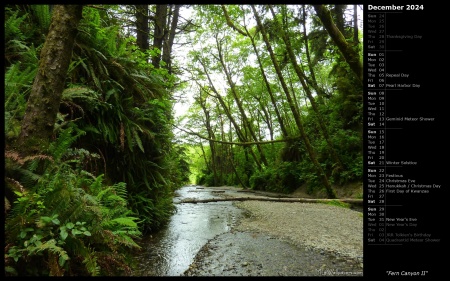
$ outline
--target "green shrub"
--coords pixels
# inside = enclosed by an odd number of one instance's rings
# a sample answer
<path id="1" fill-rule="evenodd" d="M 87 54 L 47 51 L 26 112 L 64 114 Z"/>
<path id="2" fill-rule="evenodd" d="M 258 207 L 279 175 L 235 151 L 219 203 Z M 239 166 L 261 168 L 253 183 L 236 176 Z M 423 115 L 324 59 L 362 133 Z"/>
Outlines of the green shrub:
<path id="1" fill-rule="evenodd" d="M 6 165 L 8 186 L 16 196 L 5 222 L 5 240 L 6 244 L 5 259 L 5 271 L 10 275 L 60 276 L 77 275 L 114 275 L 131 273 L 129 254 L 140 247 L 134 240 L 141 236 L 136 218 L 127 206 L 127 192 L 125 183 L 105 185 L 103 175 L 95 176 L 81 168 L 82 160 L 86 159 L 86 151 L 67 148 L 76 138 L 71 135 L 72 129 L 68 128 L 61 133 L 59 138 L 50 146 L 50 155 L 43 155 L 22 159 L 11 152 L 6 154 L 9 159 Z M 22 178 L 28 177 L 29 181 L 17 180 L 8 177 L 15 170 L 22 173 Z M 41 176 L 32 172 L 39 162 L 44 169 Z M 22 185 L 20 181 L 28 183 Z"/>

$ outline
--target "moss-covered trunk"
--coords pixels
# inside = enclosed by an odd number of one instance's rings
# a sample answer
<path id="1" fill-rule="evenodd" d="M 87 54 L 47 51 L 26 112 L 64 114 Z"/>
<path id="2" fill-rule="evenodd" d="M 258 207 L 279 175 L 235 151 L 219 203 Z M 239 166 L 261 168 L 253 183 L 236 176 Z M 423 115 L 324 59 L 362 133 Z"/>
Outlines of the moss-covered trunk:
<path id="1" fill-rule="evenodd" d="M 353 50 L 351 45 L 347 43 L 345 38 L 338 28 L 334 23 L 329 10 L 323 5 L 313 5 L 316 11 L 318 17 L 319 17 L 331 38 L 342 53 L 351 69 L 355 74 L 361 84 L 363 80 L 363 68 L 362 63 L 359 58 L 359 54 L 354 50 Z"/>
<path id="2" fill-rule="evenodd" d="M 82 5 L 56 5 L 53 11 L 52 20 L 47 37 L 41 52 L 38 72 L 35 78 L 27 105 L 18 141 L 22 155 L 36 153 L 46 148 L 48 142 L 52 135 L 57 114 L 58 113 L 62 94 L 64 87 L 66 75 L 72 55 L 72 50 L 77 32 L 78 24 L 82 17 Z"/>

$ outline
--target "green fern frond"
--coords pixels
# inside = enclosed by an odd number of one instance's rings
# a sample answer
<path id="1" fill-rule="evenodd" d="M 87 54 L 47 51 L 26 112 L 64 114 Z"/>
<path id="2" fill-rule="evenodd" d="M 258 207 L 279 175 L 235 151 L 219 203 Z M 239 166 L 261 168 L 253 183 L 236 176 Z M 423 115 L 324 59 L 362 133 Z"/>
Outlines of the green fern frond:
<path id="1" fill-rule="evenodd" d="M 18 112 L 21 116 L 25 110 L 26 102 L 26 97 L 30 90 L 31 90 L 31 86 L 37 70 L 37 67 L 33 67 L 29 66 L 25 69 L 21 71 L 21 64 L 15 64 L 8 68 L 5 74 L 5 112 L 12 112 L 13 117 Z"/>
<path id="2" fill-rule="evenodd" d="M 98 77 L 109 77 L 109 73 L 105 63 L 107 59 L 103 54 L 102 52 L 97 49 L 93 48 L 89 48 L 89 57 L 90 63 L 96 71 Z"/>
<path id="3" fill-rule="evenodd" d="M 84 99 L 88 102 L 90 102 L 97 101 L 99 97 L 98 93 L 91 89 L 86 87 L 80 87 L 73 87 L 65 89 L 62 94 L 62 100 L 72 100 L 77 98 Z"/>
<path id="4" fill-rule="evenodd" d="M 86 65 L 88 66 L 91 77 L 91 78 L 93 81 L 98 90 L 101 90 L 102 89 L 99 78 L 97 76 L 96 72 L 94 70 L 92 65 L 90 64 Z"/>
<path id="5" fill-rule="evenodd" d="M 130 248 L 141 249 L 141 246 L 139 245 L 130 237 L 131 233 L 127 231 L 116 231 L 114 232 L 115 236 L 115 242 L 122 245 Z"/>
<path id="6" fill-rule="evenodd" d="M 102 184 L 104 179 L 104 174 L 100 174 L 95 180 L 89 187 L 90 192 L 94 195 L 98 195 L 102 188 Z"/>
<path id="7" fill-rule="evenodd" d="M 97 258 L 93 249 L 90 249 L 89 247 L 85 249 L 87 249 L 88 253 L 85 255 L 84 256 L 83 263 L 85 266 L 87 270 L 91 275 L 92 276 L 99 276 L 100 274 L 100 268 L 97 262 Z"/>
<path id="8" fill-rule="evenodd" d="M 95 134 L 99 134 L 101 133 L 95 126 L 91 125 L 87 124 L 89 125 L 85 125 L 84 124 L 83 129 L 85 132 L 90 132 Z"/>
<path id="9" fill-rule="evenodd" d="M 31 188 L 32 187 L 38 182 L 41 177 L 41 175 L 34 173 L 33 172 L 26 169 L 20 168 L 19 168 L 15 171 L 18 172 L 20 176 L 20 180 L 21 184 L 27 188 Z"/>
<path id="10" fill-rule="evenodd" d="M 82 67 L 88 76 L 90 76 L 91 67 L 90 69 L 87 64 L 83 61 L 85 60 L 80 59 L 79 62 L 79 63 Z"/>
<path id="11" fill-rule="evenodd" d="M 49 28 L 51 21 L 51 14 L 48 5 L 31 5 L 31 7 L 35 14 L 37 18 L 42 31 L 46 33 Z"/>
<path id="12" fill-rule="evenodd" d="M 26 38 L 25 37 L 20 27 L 25 20 L 28 16 L 28 14 L 24 14 L 23 16 L 18 16 L 19 12 L 18 10 L 13 12 L 10 8 L 5 8 L 5 17 L 4 34 L 5 42 L 7 42 L 13 38 L 16 38 L 20 40 L 24 40 Z"/>
<path id="13" fill-rule="evenodd" d="M 70 258 L 66 251 L 61 247 L 56 245 L 56 241 L 55 239 L 51 239 L 34 247 L 29 247 L 28 249 L 30 253 L 31 254 L 38 253 L 44 251 L 48 251 L 58 255 L 64 262 L 70 260 Z"/>
<path id="14" fill-rule="evenodd" d="M 134 221 L 138 219 L 137 218 L 131 217 L 120 217 L 107 221 L 106 221 L 102 224 L 109 227 L 113 227 L 115 228 L 119 226 L 120 227 L 126 227 L 137 228 L 137 223 Z"/>
<path id="15" fill-rule="evenodd" d="M 92 48 L 91 50 L 97 54 L 98 56 L 99 57 L 105 61 L 108 61 L 108 59 L 103 53 L 96 49 Z M 107 69 L 105 68 L 107 76 L 108 75 L 110 74 L 107 74 Z"/>
<path id="16" fill-rule="evenodd" d="M 82 58 L 81 58 L 75 55 L 73 55 L 72 61 L 71 61 L 67 72 L 68 74 L 75 70 L 80 65 L 82 61 L 86 59 Z"/>
<path id="17" fill-rule="evenodd" d="M 68 149 L 72 144 L 83 132 L 77 132 L 77 134 L 76 135 L 72 135 L 73 128 L 69 127 L 63 130 L 62 130 L 56 141 L 50 144 L 49 149 L 50 152 L 54 158 L 57 162 L 61 159 Z"/>
<path id="18" fill-rule="evenodd" d="M 151 76 L 144 75 L 142 74 L 131 74 L 130 76 L 140 81 L 149 83 L 150 84 L 156 83 L 151 78 Z"/>
<path id="19" fill-rule="evenodd" d="M 113 186 L 115 190 L 117 195 L 125 199 L 127 198 L 127 194 L 126 183 L 122 182 L 120 182 L 113 185 Z"/>
<path id="20" fill-rule="evenodd" d="M 117 52 L 117 36 L 113 36 L 119 33 L 120 28 L 121 27 L 112 25 L 113 26 L 106 27 L 104 28 L 106 33 L 110 35 L 105 37 L 106 42 L 104 42 L 105 49 L 107 50 L 109 56 Z"/>
<path id="21" fill-rule="evenodd" d="M 109 124 L 102 121 L 104 120 L 99 120 L 98 124 L 97 122 L 97 127 L 98 127 L 100 132 L 102 133 L 104 140 L 108 143 L 114 144 L 118 143 L 118 132 L 111 127 L 114 124 Z"/>
<path id="22" fill-rule="evenodd" d="M 114 187 L 110 186 L 102 189 L 96 196 L 98 201 L 102 202 L 102 201 L 119 203 L 120 202 L 125 202 L 127 201 L 123 198 L 115 194 L 114 195 L 115 191 Z"/>
<path id="23" fill-rule="evenodd" d="M 110 64 L 116 68 L 114 69 L 118 69 L 119 70 L 121 75 L 128 75 L 128 74 L 125 67 L 120 64 L 120 63 L 113 59 L 114 60 L 110 60 Z"/>
<path id="24" fill-rule="evenodd" d="M 27 46 L 25 42 L 18 40 L 14 39 L 7 41 L 7 45 L 5 49 L 9 51 L 14 50 L 19 53 L 19 49 L 21 52 L 28 52 L 32 49 L 28 46 Z"/>
<path id="25" fill-rule="evenodd" d="M 134 129 L 132 130 L 134 138 L 134 139 L 136 142 L 138 146 L 143 153 L 145 153 L 144 146 L 143 148 L 142 142 L 137 131 Z"/>

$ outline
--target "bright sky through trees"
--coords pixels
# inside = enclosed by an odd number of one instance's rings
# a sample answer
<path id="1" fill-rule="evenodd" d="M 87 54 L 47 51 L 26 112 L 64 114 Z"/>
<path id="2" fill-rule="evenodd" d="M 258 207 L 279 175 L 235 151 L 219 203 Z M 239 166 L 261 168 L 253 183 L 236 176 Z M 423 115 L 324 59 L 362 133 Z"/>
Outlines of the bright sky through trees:
<path id="1" fill-rule="evenodd" d="M 174 61 L 175 59 L 181 67 L 184 67 L 189 59 L 188 55 L 189 51 L 196 50 L 202 50 L 205 45 L 214 45 L 214 38 L 210 37 L 204 41 L 196 42 L 192 38 L 192 32 L 191 34 L 175 37 L 178 41 L 173 48 Z M 176 102 L 174 106 L 174 114 L 175 118 L 179 118 L 185 114 L 193 102 L 193 94 L 199 91 L 198 86 L 190 80 L 194 78 L 183 70 L 183 72 L 180 77 L 180 81 L 190 81 L 188 86 L 175 94 Z M 210 72 L 215 88 L 221 93 L 225 93 L 229 87 L 222 73 Z M 196 16 L 195 5 L 183 6 L 179 13 L 184 19 L 191 19 Z M 360 30 L 363 31 L 363 14 L 362 5 L 358 5 L 358 25 Z M 246 17 L 246 26 L 256 26 L 256 22 L 252 14 L 250 12 Z M 258 66 L 255 54 L 251 53 L 246 63 L 254 67 Z M 347 5 L 346 16 L 349 22 L 352 22 L 353 12 L 353 5 Z M 307 17 L 308 22 L 311 21 L 310 17 Z M 310 24 L 307 24 L 307 32 L 309 32 L 308 28 Z M 237 77 L 237 84 L 239 84 L 239 77 Z M 223 21 L 225 21 L 225 17 L 223 17 Z M 238 33 L 234 33 L 235 36 Z M 176 133 L 179 130 L 175 130 Z"/>

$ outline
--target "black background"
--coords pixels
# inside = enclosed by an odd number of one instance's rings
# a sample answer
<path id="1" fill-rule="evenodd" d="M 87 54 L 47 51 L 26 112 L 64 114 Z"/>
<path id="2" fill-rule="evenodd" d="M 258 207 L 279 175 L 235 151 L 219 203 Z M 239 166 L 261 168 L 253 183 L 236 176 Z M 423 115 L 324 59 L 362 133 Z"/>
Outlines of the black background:
<path id="1" fill-rule="evenodd" d="M 404 166 L 400 168 L 388 168 L 387 173 L 401 174 L 406 178 L 415 179 L 418 184 L 441 184 L 440 190 L 430 190 L 430 194 L 396 195 L 389 195 L 385 203 L 403 205 L 399 207 L 387 207 L 388 217 L 418 217 L 418 227 L 408 232 L 422 232 L 432 234 L 432 238 L 440 238 L 440 243 L 407 243 L 399 245 L 368 245 L 367 240 L 367 200 L 365 196 L 364 226 L 364 278 L 395 279 L 412 278 L 401 273 L 426 271 L 426 274 L 418 277 L 424 279 L 437 279 L 445 276 L 447 265 L 443 262 L 448 259 L 446 248 L 448 214 L 446 194 L 447 182 L 443 175 L 449 174 L 448 153 L 446 137 L 449 126 L 444 116 L 446 104 L 445 97 L 449 95 L 449 89 L 446 85 L 450 79 L 444 77 L 446 70 L 438 70 L 446 65 L 439 53 L 439 34 L 446 24 L 437 24 L 445 9 L 427 2 L 412 1 L 404 2 L 400 1 L 384 2 L 373 2 L 364 4 L 364 23 L 367 23 L 368 5 L 404 5 L 416 3 L 423 6 L 425 10 L 413 11 L 404 10 L 399 14 L 388 14 L 386 22 L 386 34 L 399 35 L 422 35 L 422 40 L 402 39 L 386 39 L 386 49 L 401 49 L 402 52 L 386 51 L 386 73 L 410 73 L 409 79 L 391 78 L 392 83 L 412 83 L 421 84 L 420 88 L 386 92 L 386 117 L 393 117 L 435 117 L 435 122 L 387 122 L 386 127 L 401 127 L 402 129 L 386 130 L 386 160 L 397 161 L 414 161 L 419 163 L 415 166 Z M 386 271 L 398 272 L 399 276 L 389 275 Z M 365 76 L 367 78 L 367 68 L 364 60 Z M 365 103 L 367 92 L 367 83 L 365 83 Z M 365 160 L 363 171 L 367 171 L 367 165 Z M 367 52 L 367 45 L 364 41 L 365 55 Z M 364 133 L 369 128 L 364 124 Z M 366 24 L 364 24 L 364 34 L 366 34 Z M 367 186 L 367 176 L 365 176 L 365 186 Z M 367 124 L 366 111 L 364 120 Z"/>

